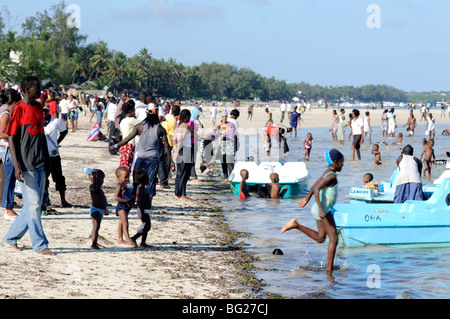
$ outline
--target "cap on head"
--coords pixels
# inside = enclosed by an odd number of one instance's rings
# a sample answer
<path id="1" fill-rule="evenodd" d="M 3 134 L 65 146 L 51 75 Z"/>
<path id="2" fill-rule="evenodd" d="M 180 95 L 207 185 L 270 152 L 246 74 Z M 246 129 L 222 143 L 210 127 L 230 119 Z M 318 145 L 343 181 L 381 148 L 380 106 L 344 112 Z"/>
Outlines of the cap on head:
<path id="1" fill-rule="evenodd" d="M 331 165 L 344 157 L 342 153 L 339 151 L 335 149 L 330 149 L 325 152 L 325 158 L 327 162 L 328 165 Z"/>

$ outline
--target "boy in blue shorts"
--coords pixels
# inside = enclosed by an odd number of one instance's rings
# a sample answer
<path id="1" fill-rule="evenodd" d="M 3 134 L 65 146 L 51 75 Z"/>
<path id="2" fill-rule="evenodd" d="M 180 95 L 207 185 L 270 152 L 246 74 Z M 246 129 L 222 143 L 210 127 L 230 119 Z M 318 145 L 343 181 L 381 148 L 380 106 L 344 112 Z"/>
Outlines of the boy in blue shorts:
<path id="1" fill-rule="evenodd" d="M 123 167 L 116 168 L 116 176 L 119 182 L 116 187 L 115 195 L 115 199 L 118 203 L 116 207 L 116 214 L 119 218 L 118 235 L 118 244 L 125 244 L 132 247 L 136 247 L 136 243 L 132 240 L 129 234 L 129 228 L 128 215 L 130 211 L 133 207 L 135 203 L 136 197 L 136 193 L 133 185 L 129 188 L 130 178 L 130 172 L 127 168 Z M 125 240 L 123 240 L 123 236 L 125 236 Z"/>

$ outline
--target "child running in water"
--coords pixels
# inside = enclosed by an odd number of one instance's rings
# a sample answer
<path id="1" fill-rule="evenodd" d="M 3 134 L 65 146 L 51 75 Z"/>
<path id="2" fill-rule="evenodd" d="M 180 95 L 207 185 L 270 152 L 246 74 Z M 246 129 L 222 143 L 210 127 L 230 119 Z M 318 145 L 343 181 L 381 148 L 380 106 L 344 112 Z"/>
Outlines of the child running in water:
<path id="1" fill-rule="evenodd" d="M 312 150 L 313 138 L 311 133 L 307 133 L 307 137 L 304 142 L 304 145 L 305 153 L 304 157 L 306 161 L 309 161 L 311 150 Z"/>
<path id="2" fill-rule="evenodd" d="M 101 249 L 105 247 L 98 244 L 98 238 L 100 226 L 104 215 L 109 215 L 107 208 L 107 200 L 104 193 L 103 189 L 101 188 L 103 184 L 105 176 L 104 172 L 102 170 L 94 169 L 89 177 L 92 183 L 90 186 L 90 192 L 92 201 L 92 205 L 90 209 L 90 215 L 92 219 L 93 225 L 91 236 L 92 242 L 91 249 Z"/>
<path id="3" fill-rule="evenodd" d="M 140 169 L 135 173 L 136 181 L 138 184 L 136 192 L 137 216 L 142 220 L 142 224 L 135 235 L 131 239 L 135 244 L 139 237 L 142 237 L 140 247 L 143 248 L 147 248 L 151 246 L 146 244 L 147 235 L 151 228 L 151 224 L 150 211 L 152 203 L 150 193 L 146 186 L 149 182 L 149 177 L 147 171 L 144 169 Z"/>
<path id="4" fill-rule="evenodd" d="M 313 230 L 297 223 L 295 218 L 291 219 L 282 229 L 281 234 L 292 229 L 297 229 L 319 243 L 323 243 L 328 235 L 329 240 L 327 264 L 327 275 L 331 275 L 334 267 L 334 262 L 338 240 L 338 236 L 334 219 L 332 213 L 332 209 L 337 200 L 338 184 L 336 173 L 341 171 L 344 164 L 344 158 L 341 152 L 335 149 L 325 151 L 325 157 L 329 166 L 322 176 L 315 182 L 306 198 L 299 202 L 299 207 L 303 208 L 307 205 L 313 195 L 316 201 L 311 210 L 312 213 L 317 222 L 318 231 Z"/>
<path id="5" fill-rule="evenodd" d="M 124 167 L 119 167 L 116 171 L 116 176 L 119 182 L 117 185 L 115 193 L 115 199 L 118 203 L 116 207 L 116 214 L 119 218 L 118 233 L 118 243 L 127 245 L 132 247 L 136 247 L 136 244 L 131 239 L 129 235 L 129 231 L 128 214 L 134 205 L 136 196 L 133 188 L 128 187 L 129 181 L 130 173 L 128 169 Z M 122 240 L 124 235 L 126 240 Z"/>

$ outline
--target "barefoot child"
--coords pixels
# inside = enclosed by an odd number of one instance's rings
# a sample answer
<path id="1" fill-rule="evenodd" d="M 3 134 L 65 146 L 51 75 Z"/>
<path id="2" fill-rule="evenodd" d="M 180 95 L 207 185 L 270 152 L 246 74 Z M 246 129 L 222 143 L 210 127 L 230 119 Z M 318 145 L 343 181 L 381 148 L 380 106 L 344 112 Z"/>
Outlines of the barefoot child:
<path id="1" fill-rule="evenodd" d="M 107 201 L 104 193 L 102 187 L 104 181 L 105 175 L 102 170 L 94 169 L 96 170 L 91 171 L 89 177 L 92 183 L 90 186 L 90 192 L 92 201 L 92 205 L 90 211 L 90 215 L 92 220 L 93 226 L 91 234 L 92 243 L 91 248 L 94 249 L 100 249 L 105 247 L 98 244 L 98 238 L 100 226 L 104 215 L 109 215 L 107 209 Z"/>
<path id="2" fill-rule="evenodd" d="M 136 247 L 136 245 L 131 239 L 129 235 L 128 226 L 128 214 L 132 208 L 135 202 L 136 195 L 133 187 L 128 187 L 129 181 L 130 173 L 128 169 L 124 167 L 119 167 L 116 171 L 116 176 L 119 182 L 117 185 L 115 193 L 115 200 L 119 202 L 116 207 L 116 214 L 119 218 L 118 233 L 118 243 L 127 245 L 132 247 Z M 125 241 L 123 240 L 123 236 L 125 236 Z"/>
<path id="3" fill-rule="evenodd" d="M 261 190 L 263 191 L 258 191 L 258 193 L 261 197 L 273 199 L 282 199 L 287 191 L 288 190 L 285 186 L 282 190 L 282 186 L 278 184 L 279 182 L 279 176 L 277 173 L 273 173 L 269 176 L 272 182 L 267 184 L 266 185 L 265 189 Z"/>
<path id="4" fill-rule="evenodd" d="M 313 195 L 316 201 L 311 210 L 312 213 L 317 222 L 318 232 L 297 223 L 295 218 L 291 219 L 282 229 L 281 234 L 292 229 L 297 229 L 304 233 L 311 238 L 319 243 L 323 243 L 328 235 L 329 240 L 327 264 L 327 274 L 331 275 L 333 271 L 334 261 L 338 241 L 338 237 L 334 219 L 332 213 L 332 209 L 337 199 L 338 182 L 336 172 L 341 171 L 344 164 L 344 158 L 341 152 L 335 149 L 332 149 L 325 152 L 325 157 L 329 166 L 322 176 L 318 179 L 312 187 L 306 198 L 299 202 L 299 207 L 303 208 L 307 205 Z"/>
<path id="5" fill-rule="evenodd" d="M 239 197 L 242 199 L 244 199 L 252 196 L 249 194 L 247 185 L 246 181 L 249 177 L 249 172 L 246 170 L 244 169 L 240 171 L 240 174 L 242 178 L 240 185 L 240 193 Z"/>
<path id="6" fill-rule="evenodd" d="M 378 144 L 374 144 L 372 149 L 372 153 L 375 157 L 374 162 L 376 166 L 380 165 L 382 164 L 381 159 L 381 152 L 379 150 L 379 146 Z"/>
<path id="7" fill-rule="evenodd" d="M 304 142 L 304 146 L 305 152 L 304 159 L 307 161 L 309 161 L 311 150 L 312 150 L 313 138 L 311 133 L 307 133 L 307 137 Z"/>
<path id="8" fill-rule="evenodd" d="M 139 237 L 142 237 L 140 247 L 144 248 L 151 247 L 146 244 L 147 235 L 151 228 L 151 224 L 150 211 L 152 202 L 150 194 L 146 186 L 149 181 L 149 177 L 147 171 L 144 169 L 140 169 L 135 173 L 136 181 L 138 184 L 136 191 L 137 214 L 143 223 L 136 234 L 131 238 L 133 242 L 137 243 L 136 242 Z"/>
<path id="9" fill-rule="evenodd" d="M 436 158 L 434 152 L 433 145 L 434 147 L 434 141 L 435 140 L 431 139 L 427 142 L 427 146 L 423 151 L 421 155 L 420 160 L 422 160 L 423 155 L 424 157 L 424 161 L 423 159 L 424 167 L 423 176 L 425 177 L 427 170 L 428 172 L 428 177 L 431 178 L 431 171 L 432 163 L 436 163 Z"/>
<path id="10" fill-rule="evenodd" d="M 400 132 L 396 140 L 396 144 L 399 145 L 403 144 L 403 134 L 401 133 Z"/>

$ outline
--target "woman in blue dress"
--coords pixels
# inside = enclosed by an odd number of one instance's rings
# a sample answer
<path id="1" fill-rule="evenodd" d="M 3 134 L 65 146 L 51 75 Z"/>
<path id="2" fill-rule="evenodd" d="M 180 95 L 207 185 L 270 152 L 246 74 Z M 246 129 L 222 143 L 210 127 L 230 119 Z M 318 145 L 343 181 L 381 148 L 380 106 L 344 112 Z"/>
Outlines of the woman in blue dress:
<path id="1" fill-rule="evenodd" d="M 295 130 L 295 137 L 297 137 L 297 129 L 298 123 L 300 119 L 301 114 L 299 113 L 297 113 L 297 108 L 295 107 L 294 106 L 293 111 L 290 115 L 290 125 L 293 130 Z M 291 129 L 290 136 L 291 138 L 292 136 L 292 131 Z"/>

